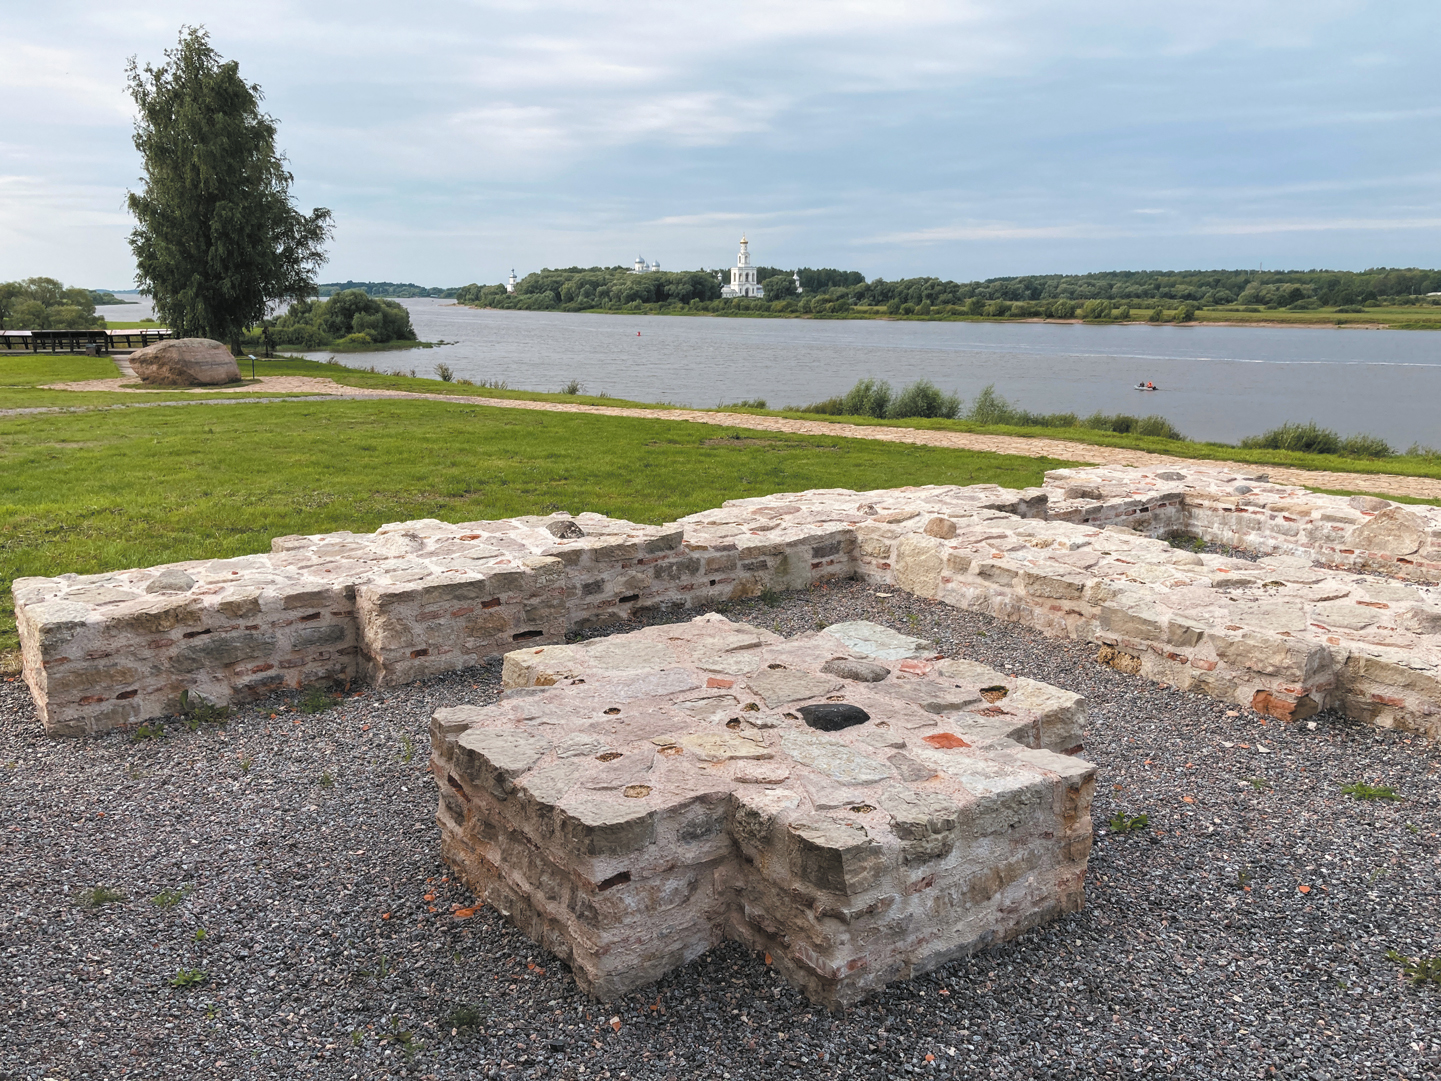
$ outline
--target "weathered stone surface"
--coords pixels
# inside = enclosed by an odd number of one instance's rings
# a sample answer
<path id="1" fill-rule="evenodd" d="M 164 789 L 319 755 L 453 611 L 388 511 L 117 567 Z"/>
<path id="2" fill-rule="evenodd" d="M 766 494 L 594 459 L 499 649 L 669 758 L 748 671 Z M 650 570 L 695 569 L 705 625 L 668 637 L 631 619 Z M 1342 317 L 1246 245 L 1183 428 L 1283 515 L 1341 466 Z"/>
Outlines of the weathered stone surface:
<path id="1" fill-rule="evenodd" d="M 944 565 L 943 549 L 940 541 L 931 535 L 919 533 L 909 533 L 900 538 L 896 545 L 894 579 L 899 587 L 921 597 L 934 597 L 939 589 Z"/>
<path id="2" fill-rule="evenodd" d="M 780 739 L 780 747 L 790 758 L 842 784 L 869 785 L 887 779 L 891 773 L 886 765 L 838 740 L 817 735 L 804 735 L 794 730 L 783 732 Z"/>
<path id="3" fill-rule="evenodd" d="M 1426 536 L 1426 523 L 1416 514 L 1397 505 L 1379 512 L 1372 519 L 1353 531 L 1347 543 L 1356 548 L 1398 556 L 1410 555 L 1418 551 Z"/>
<path id="4" fill-rule="evenodd" d="M 881 846 L 872 840 L 862 824 L 826 815 L 809 815 L 792 821 L 788 826 L 794 838 L 792 873 L 801 881 L 820 890 L 851 896 L 858 896 L 879 881 L 885 870 L 885 858 Z"/>
<path id="5" fill-rule="evenodd" d="M 438 710 L 430 728 L 442 856 L 471 888 L 562 957 L 584 989 L 602 999 L 627 994 L 730 937 L 771 953 L 780 972 L 820 1005 L 840 1007 L 891 981 L 942 964 L 960 952 L 1010 937 L 1041 919 L 1079 907 L 1089 844 L 1091 765 L 1041 750 L 1042 714 L 1013 704 L 1014 741 L 991 732 L 993 718 L 959 714 L 938 730 L 932 715 L 886 690 L 895 685 L 932 686 L 936 696 L 962 682 L 979 702 L 977 686 L 956 675 L 940 677 L 929 662 L 887 661 L 884 681 L 847 683 L 846 701 L 771 707 L 731 688 L 700 694 L 692 690 L 621 700 L 616 688 L 651 673 L 583 666 L 577 680 L 508 690 L 496 705 Z M 714 650 L 718 632 L 738 643 L 753 634 L 761 672 L 838 683 L 815 671 L 833 656 L 835 639 L 822 632 L 785 642 L 705 616 L 690 623 L 651 627 L 616 640 L 611 656 L 634 658 L 660 640 L 683 670 Z M 865 719 L 827 735 L 810 730 L 799 709 L 853 710 Z M 540 647 L 518 651 L 531 678 L 553 674 L 533 661 L 551 655 L 559 671 L 575 671 L 574 655 Z M 1036 684 L 1029 697 L 1053 714 L 1075 704 L 1074 696 Z M 1008 890 L 1012 865 L 1027 868 L 1024 890 Z M 970 885 L 980 878 L 998 883 L 982 892 Z M 905 735 L 919 721 L 926 738 Z M 996 676 L 982 665 L 963 674 Z"/>
<path id="6" fill-rule="evenodd" d="M 134 351 L 128 357 L 129 363 L 142 382 L 157 385 L 216 385 L 238 382 L 241 377 L 237 363 L 227 347 L 214 340 L 198 338 L 164 340 Z"/>
<path id="7" fill-rule="evenodd" d="M 763 669 L 747 679 L 746 684 L 754 694 L 761 696 L 767 706 L 773 709 L 784 704 L 823 696 L 838 690 L 841 685 L 836 679 L 820 675 L 778 667 L 774 669 Z"/>
<path id="8" fill-rule="evenodd" d="M 843 657 L 833 658 L 821 667 L 821 672 L 854 681 L 871 683 L 883 680 L 890 675 L 890 669 L 883 665 L 858 659 Z"/>
<path id="9" fill-rule="evenodd" d="M 933 642 L 910 636 L 864 621 L 833 624 L 827 627 L 824 632 L 838 639 L 854 652 L 881 661 L 927 656 L 933 651 Z"/>
<path id="10" fill-rule="evenodd" d="M 178 592 L 187 592 L 195 585 L 195 579 L 179 568 L 167 568 L 155 577 L 145 588 L 145 593 Z"/>
<path id="11" fill-rule="evenodd" d="M 892 786 L 883 791 L 879 806 L 891 816 L 891 830 L 902 840 L 901 855 L 906 864 L 922 863 L 949 855 L 956 842 L 962 818 L 962 810 L 955 800 L 939 792 L 920 792 L 899 786 Z"/>

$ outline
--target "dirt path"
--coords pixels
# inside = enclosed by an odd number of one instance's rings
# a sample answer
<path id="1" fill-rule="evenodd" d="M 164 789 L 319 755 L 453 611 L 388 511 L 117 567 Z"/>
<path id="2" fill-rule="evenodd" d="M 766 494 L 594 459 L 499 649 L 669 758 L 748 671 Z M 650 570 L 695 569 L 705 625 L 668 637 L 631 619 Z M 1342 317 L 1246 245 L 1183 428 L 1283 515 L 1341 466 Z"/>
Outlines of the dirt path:
<path id="1" fill-rule="evenodd" d="M 298 376 L 261 377 L 251 388 L 257 391 L 367 398 L 407 398 L 508 408 L 694 422 L 730 428 L 876 440 L 947 448 L 986 451 L 1029 457 L 1046 457 L 1097 464 L 1182 469 L 1189 467 L 1221 468 L 1249 475 L 1265 473 L 1274 481 L 1314 488 L 1348 490 L 1441 500 L 1441 480 L 1406 476 L 1320 471 L 1212 460 L 1197 460 L 1053 439 L 835 423 L 684 409 L 647 409 L 443 394 L 430 394 L 344 386 L 329 379 Z M 124 388 L 127 378 L 52 385 L 49 389 L 114 391 L 142 395 L 150 392 Z M 194 393 L 204 395 L 208 388 L 195 388 Z"/>

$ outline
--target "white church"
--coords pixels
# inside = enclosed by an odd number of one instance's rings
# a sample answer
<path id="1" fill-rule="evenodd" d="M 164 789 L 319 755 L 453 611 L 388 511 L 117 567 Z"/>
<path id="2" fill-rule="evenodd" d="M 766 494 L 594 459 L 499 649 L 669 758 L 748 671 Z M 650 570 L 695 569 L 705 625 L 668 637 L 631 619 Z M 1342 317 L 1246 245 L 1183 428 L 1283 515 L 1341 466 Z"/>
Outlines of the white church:
<path id="1" fill-rule="evenodd" d="M 722 298 L 736 298 L 743 297 L 760 299 L 764 297 L 764 291 L 757 281 L 757 270 L 751 263 L 747 237 L 743 235 L 737 260 L 737 265 L 730 269 L 730 284 L 722 287 Z"/>
<path id="2" fill-rule="evenodd" d="M 743 235 L 740 242 L 740 248 L 736 265 L 730 269 L 730 284 L 722 286 L 721 294 L 723 298 L 745 298 L 764 299 L 764 290 L 757 280 L 757 269 L 751 263 L 747 237 Z M 793 272 L 797 295 L 803 292 L 797 272 Z"/>

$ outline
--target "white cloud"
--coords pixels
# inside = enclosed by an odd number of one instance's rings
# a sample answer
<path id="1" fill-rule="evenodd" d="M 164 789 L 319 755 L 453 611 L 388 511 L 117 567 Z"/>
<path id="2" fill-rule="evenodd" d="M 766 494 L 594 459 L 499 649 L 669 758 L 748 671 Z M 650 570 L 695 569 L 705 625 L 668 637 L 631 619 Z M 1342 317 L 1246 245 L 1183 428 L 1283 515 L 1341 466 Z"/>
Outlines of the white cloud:
<path id="1" fill-rule="evenodd" d="M 305 206 L 323 202 L 337 212 L 336 272 L 401 260 L 387 275 L 438 280 L 485 278 L 498 266 L 622 259 L 636 245 L 694 263 L 730 251 L 735 227 L 766 228 L 769 243 L 814 264 L 861 250 L 876 260 L 946 274 L 952 253 L 988 244 L 1041 253 L 1096 243 L 1121 254 L 1154 237 L 1367 236 L 1387 245 L 1434 220 L 1441 156 L 1419 134 L 1441 110 L 1427 99 L 1434 9 L 1411 11 L 1403 33 L 1381 23 L 1361 0 L 1097 0 L 1087 6 L 1048 0 L 736 0 L 718 6 L 642 2 L 609 9 L 583 0 L 421 0 L 405 8 L 354 0 L 343 13 L 313 0 L 216 0 L 203 6 L 160 0 L 142 6 L 68 0 L 7 10 L 7 53 L 0 74 L 10 117 L 0 150 L 0 172 L 29 179 L 0 190 L 0 277 L 66 261 L 79 279 L 128 264 L 122 194 L 138 172 L 123 81 L 126 57 L 159 64 L 182 22 L 204 21 L 218 50 L 264 87 Z M 45 234 L 86 240 L 45 248 Z"/>

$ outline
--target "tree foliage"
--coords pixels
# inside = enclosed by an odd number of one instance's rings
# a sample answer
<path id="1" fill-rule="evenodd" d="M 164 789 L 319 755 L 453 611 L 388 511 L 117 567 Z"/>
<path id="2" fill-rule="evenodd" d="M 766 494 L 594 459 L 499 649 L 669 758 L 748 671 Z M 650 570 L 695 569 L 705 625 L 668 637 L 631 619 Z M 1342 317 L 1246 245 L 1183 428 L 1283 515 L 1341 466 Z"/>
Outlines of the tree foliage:
<path id="1" fill-rule="evenodd" d="M 321 283 L 318 287 L 318 296 L 326 298 L 343 291 L 358 289 L 373 297 L 392 297 L 413 298 L 417 297 L 454 298 L 458 288 L 425 287 L 410 283 L 345 281 L 347 282 Z"/>
<path id="2" fill-rule="evenodd" d="M 91 290 L 83 288 L 67 288 L 58 280 L 46 277 L 33 277 L 24 280 L 0 283 L 0 329 L 87 329 L 104 327 L 105 320 L 95 315 L 95 302 Z"/>
<path id="3" fill-rule="evenodd" d="M 1192 318 L 1199 309 L 1239 305 L 1259 308 L 1301 310 L 1344 305 L 1412 305 L 1441 303 L 1441 282 L 1441 270 L 1375 269 L 1362 272 L 1326 271 L 1128 271 L 1007 277 L 961 283 L 933 277 L 867 281 L 859 271 L 800 268 L 801 295 L 794 295 L 792 271 L 760 265 L 755 268 L 765 299 L 720 299 L 720 281 L 726 272 L 714 270 L 636 275 L 620 266 L 544 270 L 524 277 L 513 295 L 502 285 L 467 285 L 453 292 L 460 303 L 503 308 L 566 310 L 686 307 L 701 311 L 797 313 L 827 316 L 884 311 L 897 316 L 941 317 L 974 316 L 990 318 L 1125 320 L 1148 311 L 1151 321 Z"/>
<path id="4" fill-rule="evenodd" d="M 309 348 L 322 347 L 344 339 L 381 343 L 399 340 L 416 340 L 408 309 L 394 300 L 369 296 L 360 288 L 337 293 L 326 300 L 303 300 L 292 304 L 287 312 L 277 320 L 270 337 L 276 344 L 301 346 Z"/>
<path id="5" fill-rule="evenodd" d="M 134 144 L 142 156 L 145 175 L 141 192 L 128 194 L 128 205 L 138 224 L 130 235 L 141 291 L 153 296 L 158 318 L 178 336 L 212 338 L 233 343 L 276 302 L 314 295 L 316 273 L 325 260 L 324 245 L 332 231 L 330 210 L 316 207 L 308 216 L 297 211 L 289 191 L 293 177 L 275 143 L 277 120 L 261 111 L 262 89 L 241 79 L 236 61 L 224 61 L 212 48 L 204 28 L 183 27 L 177 48 L 166 51 L 166 63 L 141 70 L 132 56 L 127 70 L 129 91 L 138 107 Z"/>

